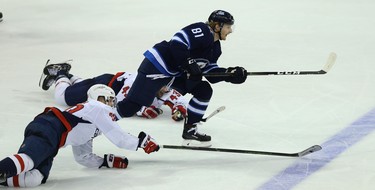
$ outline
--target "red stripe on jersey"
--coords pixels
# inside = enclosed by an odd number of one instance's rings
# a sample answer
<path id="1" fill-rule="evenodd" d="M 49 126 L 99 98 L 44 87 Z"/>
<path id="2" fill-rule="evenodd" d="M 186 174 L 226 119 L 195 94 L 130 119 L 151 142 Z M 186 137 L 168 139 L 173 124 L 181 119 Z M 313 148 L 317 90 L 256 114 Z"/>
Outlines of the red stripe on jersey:
<path id="1" fill-rule="evenodd" d="M 67 130 L 67 131 L 62 134 L 60 141 L 59 147 L 61 147 L 65 144 L 68 133 L 72 130 L 72 128 L 70 124 L 67 120 L 63 115 L 61 112 L 61 111 L 54 107 L 47 107 L 46 109 L 45 107 L 45 112 L 52 111 L 57 118 L 61 121 Z"/>
<path id="2" fill-rule="evenodd" d="M 174 104 L 171 102 L 172 101 L 167 100 L 163 103 L 166 105 L 169 107 L 171 108 L 169 109 L 173 109 Z"/>
<path id="3" fill-rule="evenodd" d="M 115 80 L 120 76 L 124 74 L 124 72 L 120 72 L 116 73 L 116 75 L 114 75 L 110 82 L 109 82 L 107 86 L 111 87 L 112 89 L 112 86 Z"/>
<path id="4" fill-rule="evenodd" d="M 25 167 L 25 165 L 24 161 L 20 155 L 16 154 L 14 155 L 18 161 L 20 165 L 21 169 L 20 173 L 24 171 Z"/>
<path id="5" fill-rule="evenodd" d="M 11 178 L 13 178 L 12 182 L 13 180 L 13 187 L 20 187 L 19 184 L 19 175 L 14 176 Z"/>

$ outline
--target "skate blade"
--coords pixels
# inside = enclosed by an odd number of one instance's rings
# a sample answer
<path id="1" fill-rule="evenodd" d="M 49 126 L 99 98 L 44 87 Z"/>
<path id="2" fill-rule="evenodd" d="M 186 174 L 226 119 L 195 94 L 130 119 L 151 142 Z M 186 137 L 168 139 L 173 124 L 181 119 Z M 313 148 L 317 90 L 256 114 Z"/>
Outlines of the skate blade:
<path id="1" fill-rule="evenodd" d="M 211 141 L 205 141 L 189 140 L 183 140 L 182 145 L 182 146 L 189 147 L 210 147 L 212 146 Z"/>
<path id="2" fill-rule="evenodd" d="M 42 87 L 42 81 L 46 78 L 46 74 L 44 74 L 44 68 L 40 78 L 39 83 L 39 87 Z M 48 59 L 45 65 L 45 68 L 47 66 L 50 61 L 50 59 Z"/>
<path id="3" fill-rule="evenodd" d="M 43 73 L 42 72 L 39 82 L 39 87 L 42 87 L 42 82 L 46 77 L 47 76 Z"/>

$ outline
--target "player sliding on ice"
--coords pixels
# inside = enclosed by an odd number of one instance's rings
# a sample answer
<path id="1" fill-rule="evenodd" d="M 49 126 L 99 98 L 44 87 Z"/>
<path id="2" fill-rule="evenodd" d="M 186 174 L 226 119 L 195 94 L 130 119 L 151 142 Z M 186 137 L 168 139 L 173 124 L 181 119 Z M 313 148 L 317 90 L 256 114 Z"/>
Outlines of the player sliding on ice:
<path id="1" fill-rule="evenodd" d="M 84 79 L 70 73 L 71 66 L 70 61 L 54 64 L 48 64 L 49 60 L 43 71 L 40 84 L 44 90 L 48 90 L 55 83 L 55 99 L 58 104 L 65 106 L 71 106 L 87 100 L 87 90 L 92 86 L 96 84 L 104 84 L 110 86 L 115 91 L 116 95 L 117 101 L 123 100 L 127 95 L 137 75 L 126 72 L 120 72 L 114 75 L 112 74 L 103 74 L 94 78 Z M 186 106 L 188 102 L 179 92 L 164 85 L 155 95 L 151 106 L 144 106 L 135 114 L 138 116 L 148 118 L 155 118 L 164 112 L 160 109 L 163 105 L 167 105 L 171 110 L 173 120 L 180 121 L 186 117 Z M 122 118 L 118 115 L 117 113 L 118 118 Z"/>
<path id="2" fill-rule="evenodd" d="M 44 112 L 36 116 L 32 122 L 26 126 L 24 140 L 17 154 L 7 157 L 0 161 L 0 185 L 19 187 L 34 187 L 46 182 L 48 178 L 52 165 L 53 160 L 61 147 L 72 146 L 74 157 L 77 162 L 87 167 L 94 168 L 108 167 L 109 168 L 126 168 L 129 160 L 125 157 L 114 156 L 113 154 L 105 154 L 103 158 L 92 153 L 93 147 L 93 139 L 102 133 L 114 144 L 118 147 L 123 149 L 135 151 L 139 148 L 143 148 L 146 153 L 151 153 L 159 150 L 159 146 L 152 137 L 144 132 L 140 132 L 138 137 L 132 135 L 122 130 L 115 120 L 114 109 L 116 102 L 115 94 L 113 90 L 106 85 L 98 84 L 91 87 L 88 92 L 88 101 L 72 107 L 64 111 L 51 107 L 46 108 Z"/>
<path id="3" fill-rule="evenodd" d="M 188 93 L 193 95 L 188 104 L 187 109 L 187 113 L 182 134 L 183 141 L 183 145 L 188 146 L 211 146 L 211 136 L 198 132 L 197 124 L 201 121 L 209 104 L 213 92 L 210 83 L 215 83 L 223 81 L 238 84 L 243 83 L 247 78 L 247 70 L 240 66 L 225 68 L 219 67 L 217 63 L 218 59 L 222 53 L 220 41 L 225 40 L 232 31 L 232 26 L 234 23 L 234 17 L 229 13 L 222 10 L 217 10 L 211 13 L 206 23 L 200 22 L 189 25 L 183 28 L 174 35 L 170 41 L 163 41 L 154 45 L 144 53 L 145 58 L 139 67 L 137 76 L 126 98 L 118 103 L 117 109 L 121 117 L 131 117 L 143 106 L 147 106 L 151 105 L 156 94 L 163 86 L 172 83 L 171 87 L 184 95 Z M 209 82 L 202 80 L 202 73 L 210 73 L 210 72 L 233 73 L 229 76 L 217 77 L 205 77 Z"/>

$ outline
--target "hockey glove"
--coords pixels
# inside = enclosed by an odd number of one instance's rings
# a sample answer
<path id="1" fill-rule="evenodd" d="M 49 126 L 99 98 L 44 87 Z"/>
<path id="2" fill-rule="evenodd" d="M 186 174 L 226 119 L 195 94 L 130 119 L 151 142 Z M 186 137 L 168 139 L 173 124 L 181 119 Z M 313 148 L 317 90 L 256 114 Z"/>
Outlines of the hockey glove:
<path id="1" fill-rule="evenodd" d="M 188 59 L 184 69 L 187 73 L 187 79 L 193 80 L 194 81 L 198 81 L 202 80 L 202 72 L 200 68 L 195 59 Z"/>
<path id="2" fill-rule="evenodd" d="M 161 109 L 157 108 L 154 106 L 149 106 L 151 107 L 146 107 L 142 108 L 144 109 L 142 112 L 142 117 L 148 118 L 149 119 L 156 118 L 157 116 L 162 114 L 164 112 Z"/>
<path id="3" fill-rule="evenodd" d="M 150 154 L 152 152 L 158 151 L 160 148 L 160 147 L 153 138 L 149 135 L 142 131 L 142 132 L 139 133 L 138 138 L 139 138 L 139 142 L 138 147 L 143 148 L 145 152 L 145 153 Z"/>
<path id="4" fill-rule="evenodd" d="M 176 121 L 180 121 L 186 118 L 187 112 L 186 108 L 182 105 L 176 105 L 178 106 L 174 106 L 172 110 L 172 119 Z"/>
<path id="5" fill-rule="evenodd" d="M 116 156 L 112 154 L 105 154 L 104 156 L 104 160 L 101 166 L 98 167 L 100 168 L 104 166 L 108 168 L 127 168 L 128 164 L 128 159 L 125 157 Z"/>
<path id="6" fill-rule="evenodd" d="M 225 81 L 230 82 L 236 84 L 240 84 L 246 81 L 247 77 L 247 70 L 242 67 L 237 66 L 235 67 L 231 67 L 227 68 L 226 73 L 231 73 L 232 75 L 228 77 Z"/>

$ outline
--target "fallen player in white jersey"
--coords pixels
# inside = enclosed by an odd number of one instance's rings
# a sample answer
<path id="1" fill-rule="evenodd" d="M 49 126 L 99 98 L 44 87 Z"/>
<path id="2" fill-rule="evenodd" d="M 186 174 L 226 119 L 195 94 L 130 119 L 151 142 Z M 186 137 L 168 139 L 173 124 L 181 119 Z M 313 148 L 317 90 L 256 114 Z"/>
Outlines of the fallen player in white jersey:
<path id="1" fill-rule="evenodd" d="M 122 149 L 134 151 L 142 147 L 147 154 L 158 151 L 160 147 L 152 137 L 144 132 L 140 132 L 138 137 L 132 135 L 122 130 L 120 126 L 115 122 L 117 119 L 114 113 L 116 102 L 115 94 L 113 90 L 106 85 L 98 84 L 91 87 L 88 92 L 88 101 L 76 105 L 64 111 L 54 107 L 47 107 L 44 112 L 36 116 L 32 122 L 26 127 L 24 140 L 17 153 L 0 161 L 0 185 L 18 187 L 34 187 L 46 183 L 51 169 L 53 160 L 60 148 L 70 145 L 72 146 L 75 159 L 78 163 L 91 168 L 99 168 L 103 167 L 112 168 L 126 168 L 128 165 L 128 158 L 121 156 L 116 156 L 112 154 L 106 154 L 102 157 L 98 156 L 93 153 L 93 139 L 99 135 L 104 134 L 113 144 Z"/>
<path id="2" fill-rule="evenodd" d="M 122 101 L 127 95 L 137 75 L 127 72 L 120 72 L 116 74 L 103 74 L 99 76 L 87 79 L 82 79 L 75 75 L 69 73 L 71 66 L 70 61 L 54 64 L 47 64 L 44 69 L 41 79 L 40 84 L 44 90 L 48 90 L 51 85 L 55 84 L 55 99 L 58 104 L 65 106 L 71 106 L 84 101 L 87 99 L 86 92 L 92 85 L 99 84 L 104 84 L 109 86 L 115 91 L 117 100 Z M 136 113 L 137 116 L 144 117 L 149 119 L 154 118 L 163 113 L 161 107 L 166 104 L 171 110 L 172 120 L 179 121 L 185 119 L 187 113 L 186 108 L 188 101 L 177 91 L 166 86 L 159 90 L 159 91 L 155 96 L 153 103 L 148 107 L 144 106 Z M 122 118 L 119 115 L 118 118 Z"/>

